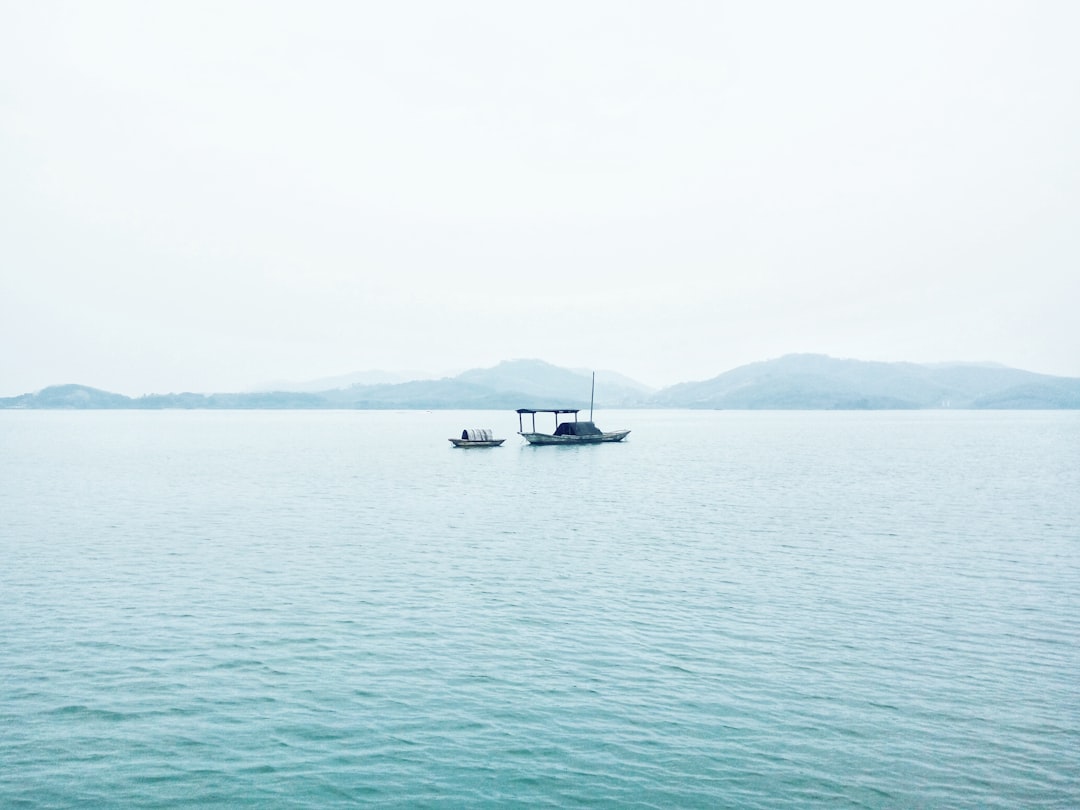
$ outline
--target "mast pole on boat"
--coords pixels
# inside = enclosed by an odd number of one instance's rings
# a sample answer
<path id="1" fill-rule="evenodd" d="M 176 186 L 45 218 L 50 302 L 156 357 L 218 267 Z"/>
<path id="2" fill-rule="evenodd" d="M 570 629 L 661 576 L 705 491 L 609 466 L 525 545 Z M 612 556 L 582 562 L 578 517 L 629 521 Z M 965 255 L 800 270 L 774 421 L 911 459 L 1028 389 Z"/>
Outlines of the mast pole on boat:
<path id="1" fill-rule="evenodd" d="M 593 419 L 593 407 L 595 388 L 595 370 L 592 374 L 592 385 L 590 399 L 590 423 Z"/>

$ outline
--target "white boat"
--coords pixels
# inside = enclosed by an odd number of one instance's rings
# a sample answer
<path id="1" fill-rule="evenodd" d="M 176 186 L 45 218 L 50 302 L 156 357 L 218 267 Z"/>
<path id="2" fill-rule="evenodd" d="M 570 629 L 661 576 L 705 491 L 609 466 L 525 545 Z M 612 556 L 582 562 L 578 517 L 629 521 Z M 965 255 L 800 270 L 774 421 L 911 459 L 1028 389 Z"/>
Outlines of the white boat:
<path id="1" fill-rule="evenodd" d="M 579 409 L 537 409 L 521 408 L 516 411 L 519 417 L 519 434 L 529 443 L 535 445 L 554 445 L 591 444 L 622 441 L 629 433 L 629 429 L 605 432 L 598 428 L 592 420 L 592 396 L 590 402 L 590 420 L 578 420 Z M 556 425 L 554 433 L 538 432 L 536 428 L 536 413 L 549 413 L 554 415 Z M 525 414 L 531 415 L 531 431 L 526 431 L 522 420 Z M 573 421 L 559 421 L 560 415 L 573 415 Z M 593 395 L 595 390 L 595 372 L 593 378 Z"/>
<path id="2" fill-rule="evenodd" d="M 497 447 L 503 444 L 504 439 L 494 439 L 492 429 L 464 429 L 460 438 L 450 438 L 449 441 L 456 447 L 468 448 L 477 447 Z"/>

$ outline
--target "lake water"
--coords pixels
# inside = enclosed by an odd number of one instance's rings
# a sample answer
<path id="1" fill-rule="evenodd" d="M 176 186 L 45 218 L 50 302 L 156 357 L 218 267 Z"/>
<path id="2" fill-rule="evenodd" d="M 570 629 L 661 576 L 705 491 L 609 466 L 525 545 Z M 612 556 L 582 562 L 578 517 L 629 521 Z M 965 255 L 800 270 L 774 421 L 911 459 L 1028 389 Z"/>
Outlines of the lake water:
<path id="1" fill-rule="evenodd" d="M 499 412 L 0 412 L 0 807 L 640 806 L 645 807 L 1080 807 L 1080 414 L 1076 412 L 597 412 L 601 427 L 633 429 L 625 444 L 535 448 L 519 444 L 516 415 Z M 446 440 L 466 427 L 491 427 L 508 442 L 496 450 L 454 450 Z"/>

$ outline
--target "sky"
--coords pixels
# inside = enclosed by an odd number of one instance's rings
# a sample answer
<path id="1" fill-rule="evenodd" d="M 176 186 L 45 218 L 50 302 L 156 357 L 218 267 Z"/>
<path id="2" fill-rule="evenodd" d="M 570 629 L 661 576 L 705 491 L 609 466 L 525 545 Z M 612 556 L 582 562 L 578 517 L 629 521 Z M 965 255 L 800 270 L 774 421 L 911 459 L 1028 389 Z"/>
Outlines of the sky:
<path id="1" fill-rule="evenodd" d="M 992 361 L 1049 374 L 1080 376 L 1080 3 L 1047 1 L 781 2 L 318 2 L 0 0 L 0 397 L 73 382 L 127 394 L 247 390 L 269 380 L 305 380 L 369 370 L 420 369 L 439 375 L 530 357 L 569 367 L 614 370 L 655 387 L 710 378 L 741 365 L 799 351 L 881 361 Z"/>

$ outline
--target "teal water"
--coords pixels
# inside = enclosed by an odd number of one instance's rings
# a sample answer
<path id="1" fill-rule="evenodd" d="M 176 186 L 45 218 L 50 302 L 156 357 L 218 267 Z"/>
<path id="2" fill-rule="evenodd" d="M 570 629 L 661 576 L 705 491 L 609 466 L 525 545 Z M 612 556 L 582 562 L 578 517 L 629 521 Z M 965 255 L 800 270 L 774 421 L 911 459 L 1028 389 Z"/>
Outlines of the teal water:
<path id="1" fill-rule="evenodd" d="M 515 414 L 440 412 L 0 412 L 0 807 L 638 806 L 643 807 L 1080 807 L 1080 414 L 1004 412 L 769 413 L 628 411 L 596 413 L 601 427 L 633 429 L 626 444 L 569 448 L 520 446 Z M 494 450 L 453 450 L 447 440 L 466 427 L 493 427 L 508 443 Z"/>

